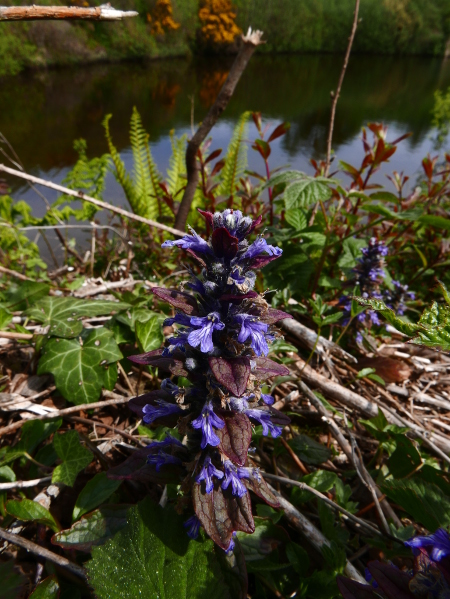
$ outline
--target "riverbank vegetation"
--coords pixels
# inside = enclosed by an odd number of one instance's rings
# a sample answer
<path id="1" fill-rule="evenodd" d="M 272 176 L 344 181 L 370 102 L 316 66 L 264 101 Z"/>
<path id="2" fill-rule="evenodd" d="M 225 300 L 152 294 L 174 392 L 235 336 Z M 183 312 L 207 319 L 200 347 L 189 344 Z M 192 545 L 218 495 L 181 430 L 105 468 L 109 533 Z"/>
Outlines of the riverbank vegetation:
<path id="1" fill-rule="evenodd" d="M 234 40 L 240 30 L 245 30 L 249 24 L 265 32 L 269 42 L 258 51 L 267 52 L 344 52 L 353 10 L 353 0 L 236 0 L 232 3 L 222 0 L 122 0 L 117 8 L 138 10 L 140 17 L 119 23 L 71 22 L 0 23 L 0 75 L 16 73 L 28 68 L 107 61 L 160 58 L 170 56 L 186 56 L 194 53 L 235 51 Z M 367 53 L 444 55 L 449 48 L 450 30 L 450 6 L 446 0 L 362 0 L 360 11 L 361 20 L 354 44 L 354 51 Z M 212 38 L 208 37 L 208 29 L 211 25 L 216 32 Z M 12 0 L 6 0 L 5 4 L 10 5 Z M 99 0 L 91 5 L 101 4 Z"/>

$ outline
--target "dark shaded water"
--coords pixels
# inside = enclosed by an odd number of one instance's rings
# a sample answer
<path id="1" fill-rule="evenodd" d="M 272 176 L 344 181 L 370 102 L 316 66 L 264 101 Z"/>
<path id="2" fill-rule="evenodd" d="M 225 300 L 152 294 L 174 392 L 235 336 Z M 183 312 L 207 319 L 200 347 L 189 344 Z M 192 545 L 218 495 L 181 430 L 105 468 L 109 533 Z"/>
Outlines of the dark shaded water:
<path id="1" fill-rule="evenodd" d="M 190 131 L 191 96 L 194 100 L 196 122 L 202 119 L 225 79 L 230 62 L 226 60 L 206 60 L 190 62 L 180 58 L 144 64 L 126 63 L 29 73 L 2 80 L 0 86 L 0 130 L 11 142 L 28 172 L 60 182 L 76 159 L 72 141 L 81 137 L 86 138 L 90 157 L 108 151 L 101 123 L 106 114 L 112 113 L 111 129 L 114 141 L 131 169 L 128 132 L 132 107 L 136 105 L 149 132 L 154 156 L 161 169 L 165 170 L 170 153 L 169 131 L 173 129 L 179 134 Z M 433 146 L 430 134 L 432 105 L 435 89 L 446 89 L 450 84 L 450 60 L 424 57 L 352 56 L 337 111 L 334 146 L 338 158 L 353 163 L 360 162 L 360 130 L 368 121 L 382 121 L 388 125 L 390 140 L 410 130 L 413 134 L 391 160 L 392 169 L 403 170 L 411 174 L 418 170 L 422 158 Z M 273 167 L 289 163 L 294 167 L 310 172 L 309 157 L 323 158 L 330 108 L 330 90 L 336 87 L 343 57 L 332 55 L 278 55 L 253 57 L 227 109 L 213 133 L 214 147 L 226 147 L 236 120 L 244 110 L 258 110 L 274 124 L 282 120 L 291 121 L 291 130 L 274 148 L 271 159 Z M 43 202 L 16 180 L 9 178 L 15 196 L 31 203 L 36 214 L 43 214 Z M 120 189 L 110 176 L 105 198 L 114 203 L 125 202 Z M 260 168 L 259 157 L 250 151 L 249 159 L 251 168 Z M 252 124 L 249 130 L 250 139 L 256 134 Z M 45 194 L 51 201 L 55 197 L 48 189 Z"/>

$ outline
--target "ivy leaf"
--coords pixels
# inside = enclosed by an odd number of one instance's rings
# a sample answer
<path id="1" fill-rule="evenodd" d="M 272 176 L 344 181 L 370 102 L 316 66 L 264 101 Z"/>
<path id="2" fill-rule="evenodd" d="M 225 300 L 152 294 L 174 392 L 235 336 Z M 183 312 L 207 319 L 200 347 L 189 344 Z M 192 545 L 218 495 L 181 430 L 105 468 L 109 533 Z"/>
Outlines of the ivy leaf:
<path id="1" fill-rule="evenodd" d="M 51 339 L 45 344 L 38 367 L 38 374 L 50 373 L 54 375 L 56 387 L 67 400 L 76 404 L 91 403 L 96 401 L 100 395 L 102 387 L 111 387 L 111 380 L 106 375 L 108 364 L 118 361 L 123 357 L 115 341 L 112 331 L 103 327 L 94 329 L 84 329 L 78 339 L 63 339 L 55 338 Z"/>
<path id="2" fill-rule="evenodd" d="M 49 527 L 55 532 L 60 529 L 50 512 L 42 505 L 30 499 L 24 499 L 22 500 L 11 500 L 7 502 L 6 507 L 7 512 L 18 519 L 26 521 L 37 521 Z"/>
<path id="3" fill-rule="evenodd" d="M 54 448 L 58 456 L 63 462 L 55 468 L 52 478 L 52 483 L 60 482 L 68 486 L 72 487 L 79 472 L 85 468 L 92 460 L 92 453 L 81 445 L 77 431 L 68 431 L 64 433 L 54 436 L 53 441 Z"/>
<path id="4" fill-rule="evenodd" d="M 138 596 L 142 599 L 174 599 L 214 597 L 214 599 L 244 599 L 247 591 L 243 587 L 237 594 L 235 585 L 230 584 L 228 571 L 224 571 L 222 564 L 217 557 L 212 540 L 190 541 L 183 527 L 183 519 L 168 508 L 162 509 L 148 498 L 128 511 L 128 525 L 102 546 L 93 548 L 93 558 L 87 565 L 89 580 L 98 599 L 134 599 Z"/>
<path id="5" fill-rule="evenodd" d="M 164 342 L 164 336 L 162 330 L 162 324 L 164 317 L 158 314 L 154 314 L 147 320 L 145 322 L 137 321 L 135 325 L 135 330 L 140 350 L 143 352 L 149 352 L 162 346 Z"/>
<path id="6" fill-rule="evenodd" d="M 56 578 L 57 577 L 53 575 L 48 577 L 38 584 L 34 592 L 30 595 L 29 599 L 58 599 L 60 590 L 60 587 Z"/>
<path id="7" fill-rule="evenodd" d="M 81 333 L 83 328 L 82 318 L 114 314 L 132 307 L 129 304 L 121 302 L 115 302 L 103 300 L 91 300 L 79 299 L 72 297 L 61 297 L 49 296 L 39 300 L 37 303 L 23 313 L 31 319 L 40 323 L 44 326 L 50 326 L 48 335 L 67 338 L 75 337 Z"/>
<path id="8" fill-rule="evenodd" d="M 50 288 L 49 284 L 32 281 L 25 281 L 19 283 L 13 282 L 9 287 L 6 293 L 6 302 L 7 306 L 10 310 L 17 311 L 23 310 L 35 304 L 37 300 L 48 294 Z"/>
<path id="9" fill-rule="evenodd" d="M 125 526 L 127 522 L 127 512 L 130 506 L 128 505 L 106 505 L 83 517 L 70 528 L 56 533 L 52 538 L 52 543 L 66 549 L 76 549 L 82 551 L 91 551 L 92 547 L 102 544 Z"/>
<path id="10" fill-rule="evenodd" d="M 116 491 L 121 484 L 121 480 L 112 480 L 108 478 L 106 472 L 100 472 L 93 477 L 86 485 L 79 494 L 74 507 L 72 518 L 73 522 L 77 520 L 84 514 L 92 510 L 108 499 L 112 493 Z"/>

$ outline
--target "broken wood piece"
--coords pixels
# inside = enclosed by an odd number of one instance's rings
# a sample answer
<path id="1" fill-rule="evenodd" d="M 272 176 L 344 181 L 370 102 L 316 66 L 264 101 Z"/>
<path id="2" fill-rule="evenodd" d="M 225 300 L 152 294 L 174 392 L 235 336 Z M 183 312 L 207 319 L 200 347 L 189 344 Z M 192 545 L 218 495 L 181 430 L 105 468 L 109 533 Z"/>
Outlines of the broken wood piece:
<path id="1" fill-rule="evenodd" d="M 96 7 L 84 7 L 72 6 L 68 7 L 60 6 L 24 6 L 0 7 L 0 21 L 12 21 L 51 20 L 84 20 L 107 21 L 116 21 L 132 17 L 138 16 L 139 13 L 135 11 L 129 11 L 115 10 L 109 3 Z"/>

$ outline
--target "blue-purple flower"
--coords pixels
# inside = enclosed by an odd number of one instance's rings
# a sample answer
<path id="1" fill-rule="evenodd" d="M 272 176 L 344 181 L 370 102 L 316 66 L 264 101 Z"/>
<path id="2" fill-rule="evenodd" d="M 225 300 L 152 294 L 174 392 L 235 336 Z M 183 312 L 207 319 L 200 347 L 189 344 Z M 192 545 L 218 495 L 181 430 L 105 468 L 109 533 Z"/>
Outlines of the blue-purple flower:
<path id="1" fill-rule="evenodd" d="M 222 429 L 225 425 L 224 421 L 214 413 L 213 405 L 211 401 L 207 401 L 205 404 L 199 417 L 191 422 L 192 427 L 196 429 L 201 429 L 203 434 L 201 444 L 201 449 L 205 449 L 208 444 L 214 447 L 220 444 L 220 440 L 214 430 L 214 428 Z"/>
<path id="2" fill-rule="evenodd" d="M 265 404 L 269 406 L 273 404 L 274 402 L 275 401 L 273 396 L 267 394 L 261 393 L 261 398 Z"/>
<path id="3" fill-rule="evenodd" d="M 157 453 L 151 454 L 147 457 L 147 463 L 154 465 L 157 472 L 159 472 L 163 466 L 170 464 L 177 465 L 181 465 L 181 459 L 177 457 L 162 451 L 158 451 Z"/>
<path id="4" fill-rule="evenodd" d="M 196 478 L 196 482 L 199 484 L 203 481 L 205 481 L 205 489 L 208 494 L 213 490 L 214 486 L 213 477 L 215 477 L 219 480 L 223 479 L 224 475 L 222 471 L 217 469 L 212 462 L 210 457 L 208 455 L 204 461 L 203 466 L 199 474 Z"/>
<path id="5" fill-rule="evenodd" d="M 201 237 L 190 227 L 190 234 L 185 236 L 180 239 L 173 241 L 169 240 L 164 242 L 161 247 L 165 248 L 177 246 L 183 249 L 189 249 L 195 252 L 210 254 L 213 252 L 209 244 Z"/>
<path id="6" fill-rule="evenodd" d="M 221 486 L 223 489 L 227 489 L 231 483 L 232 494 L 240 497 L 244 496 L 247 492 L 247 488 L 244 484 L 241 479 L 250 478 L 250 474 L 246 468 L 240 468 L 235 466 L 230 460 L 226 460 L 224 463 L 225 476 Z"/>
<path id="7" fill-rule="evenodd" d="M 445 557 L 450 555 L 450 537 L 448 532 L 444 528 L 440 528 L 435 532 L 427 536 L 417 536 L 405 542 L 405 544 L 413 549 L 426 548 L 431 558 L 435 561 L 439 561 Z"/>
<path id="8" fill-rule="evenodd" d="M 197 328 L 188 334 L 187 341 L 192 347 L 196 347 L 200 345 L 201 352 L 206 353 L 212 351 L 214 347 L 212 337 L 213 331 L 224 329 L 225 325 L 220 319 L 220 314 L 217 312 L 213 312 L 204 317 L 191 317 L 190 324 Z"/>
<path id="9" fill-rule="evenodd" d="M 176 413 L 181 412 L 181 408 L 177 404 L 173 404 L 165 401 L 161 399 L 159 399 L 154 402 L 157 405 L 147 404 L 142 408 L 143 414 L 143 421 L 147 424 L 151 424 L 156 420 L 163 417 L 169 416 Z"/>
<path id="10" fill-rule="evenodd" d="M 200 526 L 200 522 L 196 515 L 194 515 L 184 522 L 184 528 L 186 528 L 186 533 L 190 538 L 194 540 L 198 537 Z"/>
<path id="11" fill-rule="evenodd" d="M 271 413 L 262 409 L 255 408 L 251 409 L 244 410 L 244 413 L 250 418 L 254 419 L 262 425 L 263 431 L 263 435 L 266 436 L 270 433 L 273 438 L 280 436 L 282 432 L 282 427 L 275 425 L 271 420 Z"/>
<path id="12" fill-rule="evenodd" d="M 234 318 L 236 322 L 241 324 L 241 326 L 237 339 L 240 343 L 244 343 L 249 339 L 252 348 L 257 356 L 266 355 L 269 353 L 268 345 L 265 337 L 268 330 L 268 325 L 259 321 L 258 318 L 248 314 L 236 314 Z"/>
<path id="13" fill-rule="evenodd" d="M 250 259 L 254 258 L 262 254 L 266 254 L 270 256 L 281 256 L 282 252 L 282 249 L 276 246 L 269 245 L 263 237 L 258 237 L 238 259 L 239 262 Z"/>

